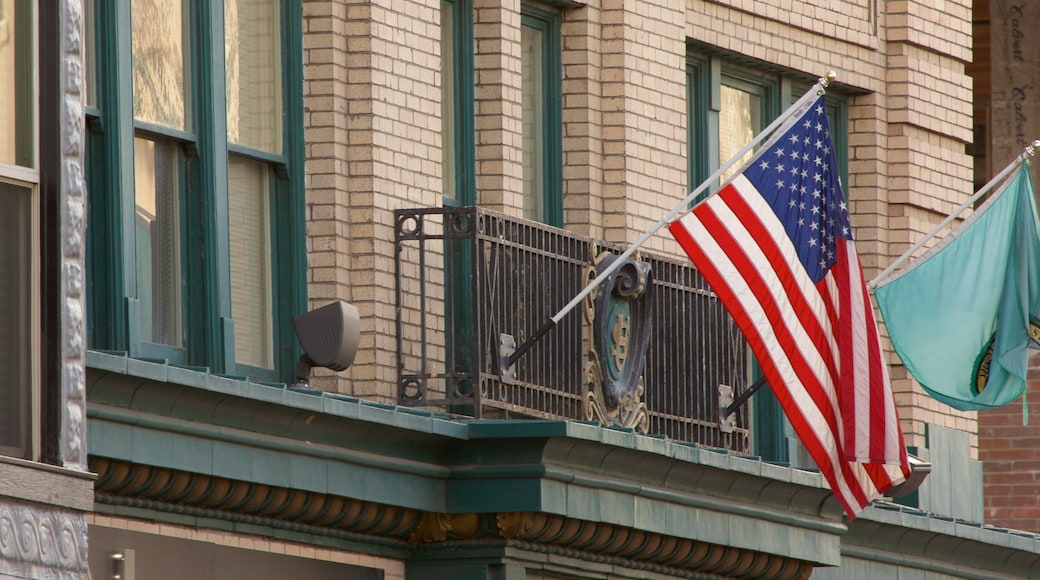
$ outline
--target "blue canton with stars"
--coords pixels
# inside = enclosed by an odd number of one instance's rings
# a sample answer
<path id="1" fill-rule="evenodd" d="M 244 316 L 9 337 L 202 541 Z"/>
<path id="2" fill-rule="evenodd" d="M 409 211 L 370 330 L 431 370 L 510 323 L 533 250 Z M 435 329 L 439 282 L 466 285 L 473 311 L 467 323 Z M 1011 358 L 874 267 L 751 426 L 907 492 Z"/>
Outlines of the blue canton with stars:
<path id="1" fill-rule="evenodd" d="M 822 279 L 836 260 L 836 240 L 840 238 L 852 240 L 848 211 L 841 185 L 823 97 L 821 96 L 790 129 L 759 155 L 743 172 L 778 216 L 798 253 L 799 258 L 814 283 Z"/>

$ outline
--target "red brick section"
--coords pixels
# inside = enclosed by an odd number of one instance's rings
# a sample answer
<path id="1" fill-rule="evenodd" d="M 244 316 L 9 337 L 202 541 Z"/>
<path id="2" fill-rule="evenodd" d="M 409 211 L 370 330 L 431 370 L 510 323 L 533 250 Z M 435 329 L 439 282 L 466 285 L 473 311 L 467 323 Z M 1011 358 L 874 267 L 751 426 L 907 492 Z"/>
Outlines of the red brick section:
<path id="1" fill-rule="evenodd" d="M 978 413 L 979 429 L 979 456 L 984 465 L 984 523 L 1007 528 L 1040 533 L 1040 358 L 1034 356 L 1031 362 L 1030 378 L 1027 398 L 1030 424 L 1023 426 L 1023 405 L 1021 399 L 999 408 Z"/>

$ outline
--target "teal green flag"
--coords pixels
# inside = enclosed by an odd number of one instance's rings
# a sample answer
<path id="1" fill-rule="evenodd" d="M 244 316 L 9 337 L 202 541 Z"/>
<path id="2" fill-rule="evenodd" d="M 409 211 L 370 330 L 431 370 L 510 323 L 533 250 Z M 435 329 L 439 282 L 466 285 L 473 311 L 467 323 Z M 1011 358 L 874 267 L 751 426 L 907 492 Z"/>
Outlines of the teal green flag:
<path id="1" fill-rule="evenodd" d="M 1029 350 L 1039 335 L 1030 336 L 1030 328 L 1040 317 L 1040 231 L 1028 167 L 1023 165 L 985 203 L 940 242 L 903 271 L 884 282 L 874 291 L 894 348 L 910 372 L 933 398 L 960 410 L 980 410 L 1006 404 L 1021 396 L 1025 389 Z"/>

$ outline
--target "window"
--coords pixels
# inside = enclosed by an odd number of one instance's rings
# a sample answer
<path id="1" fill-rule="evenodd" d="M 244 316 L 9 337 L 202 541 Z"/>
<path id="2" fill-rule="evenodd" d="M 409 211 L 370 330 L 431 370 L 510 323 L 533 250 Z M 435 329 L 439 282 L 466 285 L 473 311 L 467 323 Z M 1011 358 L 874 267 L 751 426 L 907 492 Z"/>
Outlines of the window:
<path id="1" fill-rule="evenodd" d="M 39 450 L 38 432 L 39 380 L 40 355 L 33 346 L 40 341 L 39 287 L 39 173 L 36 163 L 36 60 L 33 3 L 13 0 L 0 0 L 0 128 L 0 186 L 0 279 L 0 373 L 4 378 L 0 393 L 0 454 L 34 460 Z"/>
<path id="2" fill-rule="evenodd" d="M 521 43 L 522 75 L 521 82 L 523 181 L 523 217 L 556 226 L 563 226 L 562 193 L 562 152 L 561 93 L 561 42 L 560 19 L 558 14 L 524 5 L 522 12 Z"/>
<path id="3" fill-rule="evenodd" d="M 5 208 L 0 214 L 0 328 L 4 329 L 0 334 L 0 370 L 5 378 L 4 387 L 0 389 L 0 454 L 33 459 L 33 436 L 36 431 L 32 422 L 35 415 L 37 372 L 38 359 L 31 346 L 37 342 L 38 306 L 36 301 L 38 282 L 36 275 L 38 271 L 36 241 L 37 237 L 35 187 L 31 182 L 0 177 L 0 207 Z"/>
<path id="4" fill-rule="evenodd" d="M 296 348 L 290 318 L 305 308 L 303 237 L 302 65 L 299 0 L 234 0 L 199 4 L 182 0 L 123 0 L 116 2 L 88 2 L 86 63 L 88 115 L 87 162 L 91 201 L 88 247 L 91 327 L 88 333 L 90 347 L 130 352 L 131 356 L 166 360 L 260 380 L 291 380 Z"/>
<path id="5" fill-rule="evenodd" d="M 473 43 L 472 8 L 469 0 L 442 0 L 441 7 L 442 132 L 443 138 L 443 193 L 445 205 L 474 205 L 476 201 L 474 173 L 474 144 Z"/>
<path id="6" fill-rule="evenodd" d="M 691 190 L 699 185 L 743 148 L 774 118 L 780 113 L 780 80 L 774 75 L 762 74 L 755 71 L 728 65 L 718 58 L 690 55 L 687 62 L 689 137 L 690 160 L 689 167 Z M 742 163 L 753 156 L 753 152 L 749 152 L 721 175 L 721 183 L 740 171 Z"/>
<path id="7" fill-rule="evenodd" d="M 0 163 L 35 168 L 35 116 L 33 102 L 35 98 L 35 54 L 33 28 L 34 21 L 31 2 L 18 0 L 0 0 L 0 128 Z"/>
<path id="8" fill-rule="evenodd" d="M 742 149 L 790 104 L 802 96 L 813 85 L 800 78 L 794 79 L 779 73 L 763 71 L 729 62 L 719 56 L 691 51 L 687 59 L 687 79 L 689 159 L 688 166 L 691 190 L 697 187 Z M 759 390 L 752 400 L 752 425 L 755 453 L 767 461 L 801 463 L 800 443 L 785 419 L 779 405 L 769 388 Z M 846 142 L 846 116 L 844 98 L 828 92 L 827 100 L 833 136 L 843 176 L 847 167 Z M 754 155 L 749 152 L 721 175 L 720 183 L 712 184 L 714 189 L 741 170 L 742 164 Z"/>

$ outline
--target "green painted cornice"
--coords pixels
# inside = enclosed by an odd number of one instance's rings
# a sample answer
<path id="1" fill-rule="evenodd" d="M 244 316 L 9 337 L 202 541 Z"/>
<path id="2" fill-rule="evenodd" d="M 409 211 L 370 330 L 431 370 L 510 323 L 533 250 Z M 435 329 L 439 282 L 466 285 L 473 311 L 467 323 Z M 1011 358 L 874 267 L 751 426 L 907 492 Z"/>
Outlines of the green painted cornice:
<path id="1" fill-rule="evenodd" d="M 904 570 L 916 569 L 928 575 L 947 575 L 965 578 L 990 579 L 1023 578 L 1040 578 L 1040 535 L 987 526 L 933 515 L 911 508 L 877 501 L 849 525 L 849 531 L 842 541 L 842 553 L 844 557 L 895 565 Z"/>
<path id="2" fill-rule="evenodd" d="M 840 561 L 839 538 L 845 531 L 840 509 L 818 474 L 783 468 L 698 447 L 580 422 L 545 420 L 472 420 L 362 401 L 311 390 L 259 384 L 185 368 L 100 353 L 88 354 L 89 449 L 92 456 L 120 462 L 361 501 L 450 517 L 466 514 L 529 513 L 638 531 L 831 566 Z"/>
<path id="3" fill-rule="evenodd" d="M 401 559 L 442 563 L 477 558 L 492 562 L 508 558 L 542 560 L 544 554 L 636 570 L 648 570 L 673 578 L 698 578 L 706 574 L 739 577 L 796 579 L 810 576 L 814 564 L 780 555 L 673 537 L 649 531 L 534 512 L 444 514 L 411 510 L 342 497 L 209 476 L 91 456 L 90 468 L 97 473 L 97 512 L 263 535 L 346 549 L 373 552 Z"/>

